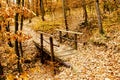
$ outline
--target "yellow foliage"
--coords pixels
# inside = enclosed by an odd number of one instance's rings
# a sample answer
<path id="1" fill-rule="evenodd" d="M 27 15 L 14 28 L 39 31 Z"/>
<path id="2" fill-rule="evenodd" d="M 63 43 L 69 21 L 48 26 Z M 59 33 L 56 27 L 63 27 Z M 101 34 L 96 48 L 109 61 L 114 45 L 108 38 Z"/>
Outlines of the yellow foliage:
<path id="1" fill-rule="evenodd" d="M 9 56 L 9 60 L 11 61 L 15 59 L 17 56 L 15 53 L 11 53 Z"/>
<path id="2" fill-rule="evenodd" d="M 17 74 L 16 76 L 11 74 L 9 74 L 6 76 L 6 80 L 16 80 L 14 79 L 19 80 L 29 80 L 28 77 L 28 76 L 27 72 L 23 72 L 18 78 Z"/>
<path id="3" fill-rule="evenodd" d="M 11 75 L 13 74 L 9 74 L 5 77 L 8 79 L 5 80 L 14 80 L 15 76 Z"/>
<path id="4" fill-rule="evenodd" d="M 40 22 L 36 22 L 34 26 L 32 26 L 34 30 L 39 31 L 39 30 L 42 31 L 50 31 L 54 29 L 55 27 L 60 25 L 62 23 L 57 22 L 55 23 L 50 21 L 46 21 L 42 22 L 44 21 L 38 21 Z"/>
<path id="5" fill-rule="evenodd" d="M 20 79 L 23 80 L 29 80 L 28 77 L 28 76 L 27 72 L 23 72 L 20 76 Z"/>
<path id="6" fill-rule="evenodd" d="M 29 71 L 33 73 L 36 72 L 40 72 L 41 71 L 39 66 L 38 66 L 34 68 L 29 69 L 31 70 Z"/>

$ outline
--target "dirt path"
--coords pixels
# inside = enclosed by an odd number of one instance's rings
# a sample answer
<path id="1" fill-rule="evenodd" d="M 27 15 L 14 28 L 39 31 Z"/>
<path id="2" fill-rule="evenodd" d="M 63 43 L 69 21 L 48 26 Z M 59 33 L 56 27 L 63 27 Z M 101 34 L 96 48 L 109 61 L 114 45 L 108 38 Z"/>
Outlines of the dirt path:
<path id="1" fill-rule="evenodd" d="M 120 39 L 119 40 L 120 36 L 118 31 L 114 36 L 118 36 L 113 39 L 115 40 L 109 40 L 106 44 L 104 41 L 102 42 L 103 38 L 96 38 L 97 40 L 95 41 L 101 41 L 101 43 L 105 43 L 106 47 L 104 45 L 98 44 L 93 44 L 89 43 L 84 45 L 80 44 L 79 45 L 79 49 L 78 51 L 74 50 L 71 51 L 71 47 L 68 51 L 65 49 L 68 49 L 65 44 L 59 47 L 59 52 L 58 50 L 59 56 L 71 65 L 73 66 L 73 69 L 69 68 L 61 67 L 59 69 L 60 71 L 61 72 L 53 77 L 51 74 L 52 69 L 47 68 L 39 63 L 39 60 L 34 63 L 35 68 L 29 70 L 28 76 L 29 80 L 119 80 L 120 78 L 120 73 L 119 75 L 120 69 L 119 70 L 120 64 L 120 57 L 119 46 L 118 44 L 116 48 L 114 44 L 115 43 L 119 44 L 118 43 Z M 27 25 L 24 29 L 25 34 L 31 35 L 32 37 L 30 40 L 26 41 L 24 47 L 25 45 L 25 51 L 24 55 L 28 56 L 31 54 L 35 56 L 35 54 L 38 54 L 34 45 L 32 41 L 34 40 L 38 42 L 39 42 L 39 34 L 37 33 L 28 26 L 34 25 L 32 23 L 30 24 L 25 24 Z M 73 53 L 72 54 L 72 55 L 69 54 Z M 115 48 L 117 49 L 112 49 Z M 65 52 L 60 52 L 63 51 Z M 29 56 L 28 58 L 30 58 Z"/>
<path id="2" fill-rule="evenodd" d="M 37 51 L 34 45 L 33 40 L 38 43 L 40 42 L 40 38 L 39 40 L 40 36 L 41 35 L 30 28 L 31 25 L 35 25 L 33 23 L 27 24 L 29 23 L 25 23 L 25 25 L 23 26 L 25 26 L 23 30 L 24 33 L 31 36 L 32 38 L 24 42 L 25 46 L 24 44 L 24 48 L 25 52 L 24 57 L 26 57 L 31 58 L 29 57 L 31 56 L 28 57 L 28 53 L 29 53 L 29 55 L 32 53 L 33 56 L 32 57 L 40 53 L 37 53 Z M 80 51 L 75 50 L 69 46 L 63 44 L 59 44 L 56 40 L 54 40 L 54 44 L 60 45 L 58 46 L 60 47 L 56 47 L 54 48 L 56 53 L 58 53 L 56 55 L 62 59 L 63 59 L 67 62 L 69 63 L 68 59 L 72 57 L 72 56 L 76 56 L 79 52 Z M 61 77 L 61 74 L 54 76 L 56 77 L 51 76 L 51 70 L 49 74 L 49 71 L 48 73 L 44 73 L 44 71 L 42 71 L 43 73 L 42 75 L 40 70 L 40 72 L 36 71 L 30 74 L 29 75 L 33 76 L 29 78 L 32 80 L 42 80 L 40 79 L 44 80 L 48 80 L 48 79 L 52 80 L 56 78 L 56 79 L 62 77 L 63 75 Z M 45 42 L 44 43 L 44 47 L 48 49 L 49 48 L 49 44 Z M 49 37 L 45 37 L 44 35 L 44 39 L 49 42 Z M 62 70 L 59 71 L 63 71 L 68 68 L 62 67 Z M 37 67 L 41 65 L 41 67 L 43 67 L 40 63 L 36 63 L 38 66 Z M 44 75 L 49 75 L 47 77 Z M 44 70 L 46 69 L 41 68 Z M 71 63 L 70 65 L 72 65 Z M 75 68 L 75 65 L 74 66 Z M 40 77 L 42 78 L 39 78 Z"/>

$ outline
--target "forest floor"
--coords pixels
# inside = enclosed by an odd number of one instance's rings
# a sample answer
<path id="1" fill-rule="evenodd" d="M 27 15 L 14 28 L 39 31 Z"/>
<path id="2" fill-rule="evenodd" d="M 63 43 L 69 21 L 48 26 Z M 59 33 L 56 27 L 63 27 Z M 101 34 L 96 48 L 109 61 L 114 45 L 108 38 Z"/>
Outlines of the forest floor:
<path id="1" fill-rule="evenodd" d="M 39 57 L 39 53 L 36 48 L 33 42 L 33 40 L 35 40 L 39 42 L 39 32 L 35 31 L 32 27 L 36 26 L 36 23 L 39 22 L 39 18 L 38 17 L 32 19 L 32 23 L 28 24 L 27 20 L 24 24 L 24 27 L 23 32 L 26 34 L 31 36 L 32 37 L 24 42 L 23 41 L 23 46 L 24 56 L 22 60 L 21 60 L 23 71 L 21 74 L 20 78 L 18 78 L 19 76 L 15 69 L 16 69 L 16 59 L 14 54 L 1 54 L 3 53 L 7 53 L 7 51 L 3 51 L 3 48 L 7 48 L 3 45 L 5 44 L 0 44 L 0 59 L 2 59 L 1 62 L 4 67 L 4 71 L 6 76 L 7 74 L 7 80 L 13 80 L 13 78 L 20 80 L 23 78 L 23 80 L 120 80 L 120 29 L 119 24 L 110 25 L 106 27 L 105 28 L 105 35 L 100 35 L 98 32 L 98 30 L 95 30 L 92 32 L 89 31 L 88 28 L 83 29 L 79 30 L 79 31 L 83 33 L 84 35 L 78 37 L 79 44 L 78 45 L 78 51 L 79 53 L 72 55 L 66 56 L 61 59 L 63 59 L 67 62 L 73 66 L 73 68 L 68 68 L 61 66 L 62 67 L 58 67 L 59 72 L 55 75 L 52 74 L 53 68 L 52 69 L 51 65 L 42 65 L 40 62 Z M 79 21 L 79 16 L 73 16 L 77 18 L 75 22 L 77 23 L 75 25 L 74 22 L 74 17 L 72 22 L 71 20 L 70 23 L 71 23 L 70 28 L 72 30 L 76 30 L 76 32 L 78 28 L 72 26 L 78 26 Z M 63 29 L 63 27 L 60 22 L 60 25 L 56 27 L 54 27 L 54 29 L 50 27 L 50 30 L 44 30 L 50 34 L 56 34 L 55 36 L 57 36 L 57 33 L 55 30 L 57 28 Z M 72 46 L 73 44 L 74 43 L 66 42 L 66 40 L 64 44 L 67 45 Z M 57 37 L 55 38 L 57 41 Z M 12 75 L 17 75 L 15 76 Z"/>
<path id="2" fill-rule="evenodd" d="M 38 58 L 38 62 L 35 63 L 37 68 L 37 70 L 35 70 L 28 75 L 30 76 L 29 79 L 32 80 L 119 80 L 120 78 L 120 42 L 120 30 L 119 25 L 115 24 L 117 25 L 112 25 L 108 28 L 105 29 L 105 35 L 100 35 L 97 31 L 91 36 L 86 40 L 87 39 L 83 36 L 79 36 L 82 37 L 83 42 L 80 40 L 77 41 L 81 41 L 78 45 L 78 53 L 73 55 L 64 56 L 61 58 L 73 66 L 73 68 L 59 67 L 59 73 L 53 76 L 51 73 L 52 73 L 52 68 L 48 68 L 50 67 L 50 65 L 44 66 L 39 63 L 39 59 Z M 39 40 L 39 34 L 35 34 L 37 33 L 33 30 L 29 28 L 28 30 L 27 26 L 24 30 L 33 37 L 33 40 L 35 40 L 35 38 L 38 38 L 38 42 Z M 67 42 L 66 42 L 64 44 L 71 46 L 74 44 Z M 31 45 L 25 48 L 32 49 L 30 46 L 33 44 L 34 43 L 28 44 Z M 36 52 L 33 50 L 30 50 L 34 53 Z M 88 36 L 87 34 L 84 35 Z M 38 35 L 37 37 L 34 36 Z M 29 41 L 32 42 L 30 39 Z M 55 32 L 57 35 L 56 31 Z M 28 41 L 26 42 L 28 43 Z M 34 46 L 33 48 L 34 50 Z"/>

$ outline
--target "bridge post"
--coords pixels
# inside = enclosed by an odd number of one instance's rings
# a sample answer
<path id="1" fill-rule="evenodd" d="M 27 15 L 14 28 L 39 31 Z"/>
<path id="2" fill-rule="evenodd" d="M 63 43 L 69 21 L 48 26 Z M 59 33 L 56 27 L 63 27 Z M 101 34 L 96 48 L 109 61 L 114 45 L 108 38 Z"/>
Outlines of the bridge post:
<path id="1" fill-rule="evenodd" d="M 62 42 L 62 31 L 59 31 L 59 40 L 61 44 Z"/>
<path id="2" fill-rule="evenodd" d="M 41 48 L 41 58 L 40 56 L 41 60 L 41 63 L 44 64 L 43 55 L 43 34 L 41 32 L 40 36 L 40 40 Z"/>
<path id="3" fill-rule="evenodd" d="M 54 47 L 53 43 L 53 39 L 54 38 L 50 37 L 50 44 L 51 56 L 51 60 L 53 64 L 52 63 L 53 67 L 53 72 L 55 75 L 54 63 L 54 49 L 53 45 Z"/>
<path id="4" fill-rule="evenodd" d="M 77 34 L 75 34 L 74 37 L 75 48 L 77 51 Z"/>
<path id="5" fill-rule="evenodd" d="M 54 38 L 50 37 L 50 44 L 51 56 L 51 60 L 54 61 L 54 52 L 53 43 L 53 39 Z"/>

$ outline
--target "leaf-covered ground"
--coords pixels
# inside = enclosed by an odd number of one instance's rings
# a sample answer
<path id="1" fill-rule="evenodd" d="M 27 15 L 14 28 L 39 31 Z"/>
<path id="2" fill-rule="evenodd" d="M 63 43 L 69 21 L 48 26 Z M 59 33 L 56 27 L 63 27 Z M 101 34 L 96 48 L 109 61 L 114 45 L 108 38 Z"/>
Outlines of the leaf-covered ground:
<path id="1" fill-rule="evenodd" d="M 52 67 L 50 70 L 50 66 L 43 67 L 39 62 L 39 60 L 38 58 L 38 62 L 34 63 L 36 64 L 35 70 L 29 74 L 28 74 L 30 79 L 33 80 L 42 80 L 40 79 L 47 80 L 82 80 L 119 80 L 120 78 L 120 43 L 120 30 L 119 25 L 114 25 L 109 28 L 109 29 L 107 28 L 105 36 L 101 36 L 98 32 L 94 33 L 87 42 L 81 43 L 79 43 L 79 47 L 78 51 L 79 53 L 73 55 L 69 55 L 61 58 L 73 66 L 73 68 L 71 68 L 59 67 L 59 73 L 53 77 L 52 74 Z M 35 36 L 34 30 L 31 35 Z M 25 47 L 29 49 L 27 50 L 32 49 L 32 48 L 27 47 Z M 35 53 L 34 48 L 33 49 L 33 54 Z M 29 43 L 30 47 L 32 44 L 32 42 L 31 44 Z M 30 29 L 27 29 L 24 31 L 28 30 Z M 30 32 L 29 35 L 31 32 L 31 31 L 27 31 Z M 114 31 L 113 29 L 114 27 Z M 29 41 L 31 42 L 31 40 Z M 27 42 L 28 44 L 28 41 Z"/>
<path id="2" fill-rule="evenodd" d="M 24 29 L 24 33 L 30 35 L 31 37 L 30 39 L 25 41 L 23 44 L 24 57 L 21 60 L 23 71 L 23 72 L 20 76 L 18 73 L 16 69 L 18 67 L 16 66 L 17 60 L 16 56 L 14 53 L 14 49 L 7 46 L 6 45 L 4 41 L 4 44 L 1 40 L 0 49 L 0 61 L 4 68 L 4 72 L 7 78 L 7 80 L 12 80 L 15 78 L 19 80 L 28 80 L 120 80 L 120 29 L 119 24 L 111 25 L 107 27 L 105 27 L 105 35 L 100 35 L 95 29 L 94 34 L 88 33 L 90 32 L 85 29 L 82 29 L 84 34 L 84 35 L 77 37 L 79 38 L 78 51 L 79 53 L 73 55 L 69 55 L 61 58 L 63 59 L 71 65 L 73 66 L 73 68 L 59 67 L 59 72 L 55 75 L 52 74 L 53 68 L 52 69 L 51 65 L 42 65 L 40 62 L 39 57 L 39 53 L 35 47 L 33 43 L 33 40 L 39 40 L 39 33 L 38 33 L 31 28 L 32 27 L 33 27 L 35 22 L 39 21 L 38 18 L 32 21 L 34 22 L 30 23 L 31 24 L 25 23 Z M 70 28 L 73 29 L 72 25 L 73 26 L 76 26 L 77 23 L 76 24 L 72 23 Z M 69 46 L 74 45 L 67 42 L 65 42 L 66 45 L 70 44 L 71 45 Z M 78 22 L 80 20 L 75 20 Z M 54 33 L 58 34 L 56 32 L 56 31 Z"/>

